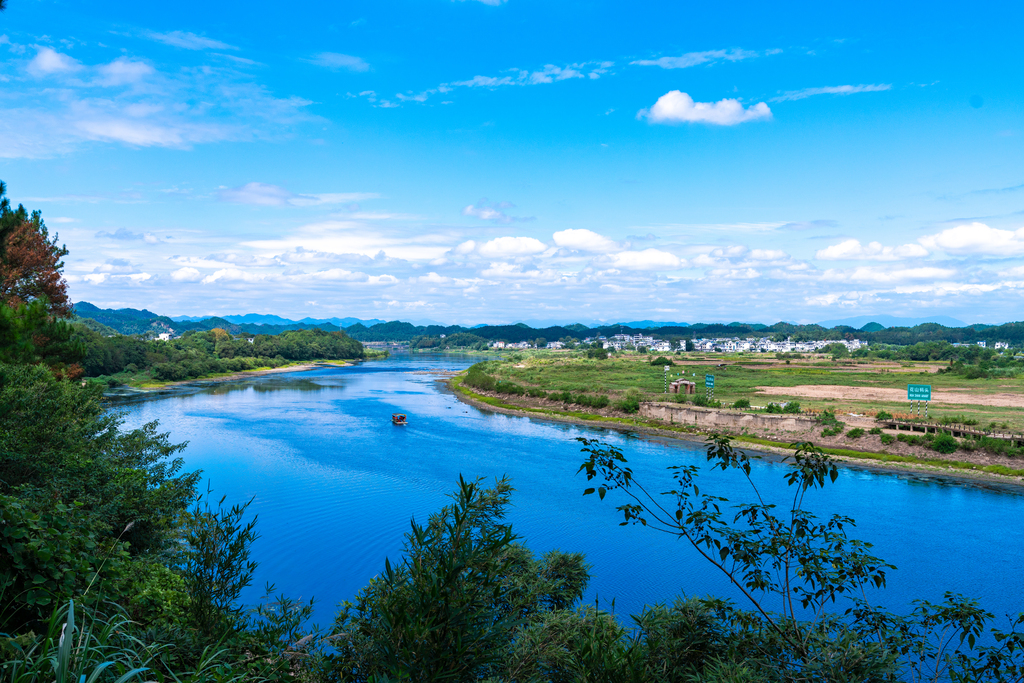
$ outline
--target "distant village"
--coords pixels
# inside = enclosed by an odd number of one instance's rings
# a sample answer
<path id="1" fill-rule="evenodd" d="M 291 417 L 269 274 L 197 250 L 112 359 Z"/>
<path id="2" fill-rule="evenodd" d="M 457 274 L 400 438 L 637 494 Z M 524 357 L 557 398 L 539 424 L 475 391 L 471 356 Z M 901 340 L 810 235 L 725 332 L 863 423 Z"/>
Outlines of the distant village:
<path id="1" fill-rule="evenodd" d="M 670 352 L 686 350 L 686 342 L 691 341 L 695 351 L 734 353 L 743 352 L 784 353 L 789 352 L 813 352 L 831 344 L 843 344 L 850 352 L 869 345 L 859 340 L 836 340 L 795 342 L 791 340 L 781 341 L 774 341 L 766 337 L 758 339 L 716 338 L 680 339 L 675 342 L 641 334 L 633 335 L 619 334 L 608 337 L 600 336 L 584 338 L 583 342 L 592 345 L 596 343 L 609 350 L 639 349 L 644 348 L 651 352 Z M 509 342 L 495 341 L 490 346 L 497 349 L 519 349 L 536 348 L 536 344 L 526 341 L 514 343 Z M 560 349 L 566 347 L 562 341 L 546 342 L 545 349 Z"/>
<path id="2" fill-rule="evenodd" d="M 734 338 L 718 338 L 680 339 L 673 342 L 641 334 L 633 335 L 619 334 L 609 337 L 599 336 L 586 338 L 582 342 L 592 345 L 596 343 L 601 345 L 604 349 L 617 350 L 646 348 L 649 352 L 665 352 L 686 351 L 686 341 L 692 341 L 694 351 L 732 353 L 744 352 L 759 353 L 812 353 L 834 344 L 841 344 L 851 352 L 867 347 L 869 343 L 856 339 L 804 341 L 798 342 L 788 339 L 784 341 L 775 341 L 767 337 L 742 339 Z M 536 344 L 528 341 L 514 342 L 495 341 L 490 344 L 491 349 L 520 349 L 537 348 Z M 545 349 L 562 349 L 566 345 L 561 341 L 546 342 Z M 1007 349 L 1009 344 L 1002 342 L 995 342 L 994 349 Z M 986 341 L 980 341 L 975 344 L 983 348 L 987 346 Z M 953 344 L 953 346 L 969 346 L 972 344 Z"/>

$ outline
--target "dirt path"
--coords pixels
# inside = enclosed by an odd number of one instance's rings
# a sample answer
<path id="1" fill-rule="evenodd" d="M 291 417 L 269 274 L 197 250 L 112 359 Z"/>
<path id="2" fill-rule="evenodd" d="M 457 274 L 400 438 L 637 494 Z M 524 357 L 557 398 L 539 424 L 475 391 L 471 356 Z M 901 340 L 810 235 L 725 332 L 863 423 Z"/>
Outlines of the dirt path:
<path id="1" fill-rule="evenodd" d="M 759 386 L 755 388 L 762 394 L 791 396 L 815 399 L 829 399 L 898 402 L 907 400 L 906 390 L 893 388 L 836 386 L 828 385 L 800 385 L 789 387 L 779 387 Z M 1024 394 L 1013 393 L 971 394 L 959 393 L 964 390 L 932 391 L 932 402 L 937 403 L 967 405 L 981 405 L 999 407 L 1024 407 Z"/>

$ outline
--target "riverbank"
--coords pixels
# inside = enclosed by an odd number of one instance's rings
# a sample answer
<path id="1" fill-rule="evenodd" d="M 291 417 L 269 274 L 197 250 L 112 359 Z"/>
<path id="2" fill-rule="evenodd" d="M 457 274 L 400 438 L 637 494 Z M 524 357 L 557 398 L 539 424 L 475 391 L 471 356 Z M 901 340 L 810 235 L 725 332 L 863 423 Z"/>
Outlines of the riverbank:
<path id="1" fill-rule="evenodd" d="M 444 380 L 459 400 L 479 408 L 505 414 L 584 426 L 637 432 L 654 436 L 703 442 L 711 430 L 670 424 L 637 416 L 627 417 L 597 414 L 585 411 L 566 411 L 513 404 L 503 397 L 483 395 L 463 386 L 459 376 Z M 822 447 L 823 451 L 845 464 L 855 467 L 900 472 L 910 471 L 1024 486 L 1024 469 L 1009 467 L 1005 465 L 898 454 L 829 447 Z M 791 444 L 799 439 L 780 441 L 747 433 L 731 435 L 734 441 L 760 451 L 781 455 L 793 455 Z"/>
<path id="2" fill-rule="evenodd" d="M 124 385 L 125 389 L 141 392 L 158 391 L 180 386 L 237 381 L 241 381 L 268 375 L 310 370 L 320 367 L 343 367 L 355 365 L 355 360 L 320 360 L 318 361 L 299 361 L 287 365 L 275 367 L 256 368 L 249 370 L 226 373 L 219 373 L 185 380 L 164 382 L 156 381 L 149 381 L 136 386 L 130 385 Z"/>

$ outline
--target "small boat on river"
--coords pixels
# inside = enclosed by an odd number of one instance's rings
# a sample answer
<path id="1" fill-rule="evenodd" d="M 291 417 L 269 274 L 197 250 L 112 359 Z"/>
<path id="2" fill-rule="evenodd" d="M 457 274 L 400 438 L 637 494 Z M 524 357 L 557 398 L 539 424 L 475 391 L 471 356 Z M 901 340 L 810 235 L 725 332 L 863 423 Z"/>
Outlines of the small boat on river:
<path id="1" fill-rule="evenodd" d="M 404 426 L 408 424 L 406 414 L 396 413 L 392 415 L 392 424 L 397 425 Z"/>

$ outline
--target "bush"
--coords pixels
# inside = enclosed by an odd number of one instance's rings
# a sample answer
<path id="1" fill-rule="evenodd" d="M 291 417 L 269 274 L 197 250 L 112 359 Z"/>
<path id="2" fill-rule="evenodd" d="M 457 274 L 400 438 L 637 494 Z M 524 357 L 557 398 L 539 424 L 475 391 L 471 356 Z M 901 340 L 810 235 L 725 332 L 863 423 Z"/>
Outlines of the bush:
<path id="1" fill-rule="evenodd" d="M 861 437 L 865 434 L 865 430 L 861 428 L 853 428 L 846 433 L 846 437 L 855 439 Z"/>
<path id="2" fill-rule="evenodd" d="M 883 445 L 890 445 L 896 441 L 896 437 L 890 434 L 884 434 L 884 433 L 880 435 L 880 439 Z"/>
<path id="3" fill-rule="evenodd" d="M 732 407 L 737 409 L 750 408 L 750 403 L 748 399 L 743 398 L 738 400 L 733 403 Z"/>
<path id="4" fill-rule="evenodd" d="M 875 416 L 876 421 L 884 421 L 893 419 L 893 415 L 886 411 L 882 410 L 877 412 L 876 417 Z"/>
<path id="5" fill-rule="evenodd" d="M 698 394 L 694 396 L 693 403 L 695 406 L 704 407 L 721 407 L 721 402 L 716 400 L 712 400 L 708 398 L 703 394 Z"/>
<path id="6" fill-rule="evenodd" d="M 868 433 L 872 435 L 880 435 L 883 433 L 881 429 L 881 428 L 876 427 L 869 429 Z"/>
<path id="7" fill-rule="evenodd" d="M 465 385 L 485 391 L 491 391 L 495 390 L 496 384 L 495 378 L 484 371 L 484 363 L 477 363 L 469 368 L 463 381 Z"/>
<path id="8" fill-rule="evenodd" d="M 793 401 L 789 402 L 783 407 L 782 412 L 788 414 L 797 414 L 802 413 L 800 403 Z"/>
<path id="9" fill-rule="evenodd" d="M 653 366 L 664 366 L 666 365 L 671 366 L 675 363 L 670 359 L 664 357 L 664 356 L 660 356 L 649 362 Z"/>
<path id="10" fill-rule="evenodd" d="M 609 406 L 609 398 L 605 395 L 599 395 L 593 396 L 585 394 L 579 394 L 572 397 L 572 402 L 578 405 L 596 408 L 603 408 Z"/>
<path id="11" fill-rule="evenodd" d="M 628 397 L 614 403 L 614 408 L 630 414 L 637 413 L 639 410 L 639 401 L 638 397 Z"/>
<path id="12" fill-rule="evenodd" d="M 836 436 L 842 433 L 843 429 L 842 424 L 832 427 L 828 427 L 822 430 L 821 436 L 826 437 Z"/>
<path id="13" fill-rule="evenodd" d="M 554 392 L 550 392 L 547 396 L 548 400 L 565 403 L 572 403 L 572 395 L 567 391 L 556 391 Z"/>
<path id="14" fill-rule="evenodd" d="M 522 386 L 510 381 L 504 380 L 498 380 L 495 384 L 494 390 L 499 393 L 514 395 L 523 395 L 527 392 Z"/>
<path id="15" fill-rule="evenodd" d="M 531 397 L 538 398 L 547 398 L 547 393 L 542 390 L 535 388 L 531 388 L 527 390 L 527 394 Z"/>
<path id="16" fill-rule="evenodd" d="M 607 359 L 609 354 L 608 350 L 604 349 L 596 349 L 592 348 L 587 350 L 586 355 L 588 358 L 602 360 Z"/>
<path id="17" fill-rule="evenodd" d="M 935 436 L 931 444 L 931 448 L 940 453 L 946 454 L 950 454 L 959 449 L 959 441 L 949 434 L 943 432 Z"/>

